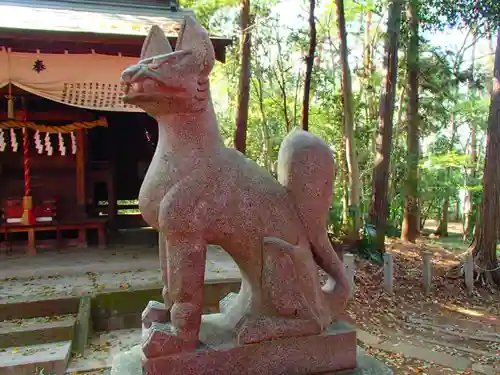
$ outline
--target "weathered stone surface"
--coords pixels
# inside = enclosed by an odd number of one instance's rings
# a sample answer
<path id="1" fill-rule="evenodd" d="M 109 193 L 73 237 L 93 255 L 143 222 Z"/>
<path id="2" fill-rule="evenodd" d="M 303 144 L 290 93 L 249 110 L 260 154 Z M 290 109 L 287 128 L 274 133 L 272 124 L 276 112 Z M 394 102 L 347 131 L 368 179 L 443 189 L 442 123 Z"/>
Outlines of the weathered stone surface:
<path id="1" fill-rule="evenodd" d="M 148 358 L 157 358 L 163 356 L 168 356 L 172 354 L 187 352 L 195 350 L 191 342 L 187 342 L 176 336 L 174 328 L 169 324 L 163 324 L 154 322 L 148 330 L 148 334 L 143 336 L 142 348 L 144 355 Z"/>
<path id="2" fill-rule="evenodd" d="M 232 304 L 237 302 L 236 299 L 238 295 L 237 293 L 232 292 L 227 294 L 224 298 L 220 300 L 219 305 L 219 312 L 225 314 L 229 312 Z"/>
<path id="3" fill-rule="evenodd" d="M 156 301 L 150 301 L 146 307 L 142 314 L 142 323 L 145 328 L 150 328 L 153 322 L 163 323 L 167 323 L 170 319 L 170 313 L 168 308 L 166 308 L 164 304 Z"/>
<path id="4" fill-rule="evenodd" d="M 73 297 L 65 298 L 44 298 L 34 301 L 12 302 L 0 303 L 0 321 L 15 319 L 27 319 L 36 317 L 40 317 L 58 315 L 76 314 L 79 306 L 79 297 Z"/>
<path id="5" fill-rule="evenodd" d="M 321 375 L 393 375 L 393 371 L 383 363 L 375 358 L 368 355 L 362 349 L 358 347 L 357 356 L 357 362 L 358 366 L 355 370 L 351 370 L 330 372 L 326 373 L 324 371 Z M 143 356 L 140 346 L 136 346 L 129 351 L 121 353 L 114 357 L 110 375 L 143 375 L 141 363 Z M 238 375 L 247 375 L 243 370 L 239 369 Z M 307 374 L 310 375 L 319 375 L 321 374 Z M 267 375 L 274 375 L 272 374 L 264 374 Z"/>
<path id="6" fill-rule="evenodd" d="M 364 350 L 358 347 L 357 360 L 357 368 L 353 371 L 339 372 L 329 375 L 394 375 L 393 371 L 386 365 L 382 362 L 375 358 L 366 354 Z M 326 373 L 322 375 L 327 375 Z"/>
<path id="7" fill-rule="evenodd" d="M 75 316 L 65 316 L 58 319 L 36 318 L 23 320 L 20 324 L 19 320 L 7 321 L 0 322 L 0 349 L 11 347 L 17 347 L 29 345 L 33 345 L 59 341 L 72 341 L 75 321 Z"/>
<path id="8" fill-rule="evenodd" d="M 69 360 L 71 353 L 71 341 L 29 346 L 22 347 L 10 348 L 4 351 L 0 351 L 0 375 L 30 375 L 34 374 L 36 369 L 43 369 L 46 374 L 50 374 L 61 375 L 65 373 L 66 366 Z"/>
<path id="9" fill-rule="evenodd" d="M 75 337 L 73 345 L 73 351 L 79 354 L 83 354 L 88 342 L 90 336 L 92 332 L 92 325 L 91 308 L 92 300 L 91 296 L 83 296 L 80 300 L 79 310 L 77 316 L 75 331 Z"/>
<path id="10" fill-rule="evenodd" d="M 219 131 L 210 95 L 209 76 L 215 61 L 214 50 L 207 32 L 194 18 L 187 16 L 182 24 L 174 53 L 161 28 L 153 26 L 144 43 L 140 61 L 123 72 L 121 77 L 125 102 L 141 107 L 158 121 L 159 135 L 156 151 L 139 193 L 139 206 L 144 219 L 159 232 L 159 255 L 164 285 L 163 294 L 165 306 L 171 306 L 170 313 L 174 335 L 169 339 L 164 332 L 152 333 L 156 346 L 150 341 L 146 346 L 146 357 L 156 356 L 160 347 L 162 353 L 172 353 L 190 347 L 194 350 L 199 340 L 203 309 L 203 287 L 207 245 L 220 245 L 234 260 L 242 273 L 242 284 L 238 295 L 224 303 L 225 319 L 219 319 L 216 324 L 225 332 L 234 332 L 238 324 L 241 329 L 238 333 L 239 343 L 274 340 L 270 350 L 283 353 L 276 339 L 294 340 L 303 335 L 304 344 L 296 343 L 301 348 L 318 333 L 330 326 L 331 322 L 343 312 L 350 291 L 343 265 L 328 239 L 326 225 L 333 192 L 334 163 L 332 150 L 322 139 L 308 132 L 297 129 L 285 137 L 279 151 L 277 179 L 236 150 L 225 146 Z M 152 312 L 145 319 L 146 327 L 155 320 L 165 321 L 165 314 L 159 310 L 156 318 Z M 330 278 L 323 287 L 317 270 L 319 265 Z M 236 357 L 241 349 L 237 347 L 232 352 Z M 293 352 L 294 345 L 284 345 Z"/>
<path id="11" fill-rule="evenodd" d="M 256 319 L 245 319 L 243 323 L 236 328 L 237 342 L 239 345 L 262 342 L 272 340 L 289 337 L 294 337 L 314 335 L 320 333 L 320 327 L 316 322 L 309 320 L 293 319 L 278 317 L 263 317 Z"/>
<path id="12" fill-rule="evenodd" d="M 140 328 L 142 319 L 142 312 L 145 306 L 152 300 L 161 300 L 161 287 L 151 288 L 152 287 L 135 289 L 126 290 L 120 289 L 98 294 L 93 296 L 92 305 L 92 318 L 94 327 L 96 331 L 106 331 L 117 329 Z M 218 312 L 219 301 L 228 293 L 238 291 L 240 287 L 240 279 L 223 278 L 219 280 L 214 279 L 206 280 L 204 286 L 203 313 Z"/>
<path id="13" fill-rule="evenodd" d="M 303 375 L 351 369 L 356 369 L 356 335 L 355 330 L 349 328 L 340 323 L 334 323 L 332 327 L 321 334 L 298 337 L 291 337 L 252 344 L 238 345 L 230 339 L 223 342 L 205 342 L 207 349 L 199 349 L 193 353 L 185 353 L 157 358 L 144 360 L 144 370 L 147 375 L 193 374 L 200 375 L 231 374 L 258 375 L 262 374 L 283 375 Z M 223 333 L 216 337 L 224 337 Z"/>

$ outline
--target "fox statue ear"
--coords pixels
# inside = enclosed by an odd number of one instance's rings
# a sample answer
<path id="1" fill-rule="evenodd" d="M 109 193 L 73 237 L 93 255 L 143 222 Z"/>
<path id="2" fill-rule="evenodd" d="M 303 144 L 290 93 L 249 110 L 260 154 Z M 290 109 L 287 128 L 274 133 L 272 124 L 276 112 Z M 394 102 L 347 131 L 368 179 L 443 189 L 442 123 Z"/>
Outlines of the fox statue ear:
<path id="1" fill-rule="evenodd" d="M 189 15 L 185 17 L 176 45 L 175 50 L 192 50 L 196 62 L 202 66 L 201 74 L 208 76 L 215 63 L 215 52 L 207 30 L 197 22 L 195 18 Z"/>
<path id="2" fill-rule="evenodd" d="M 158 25 L 153 25 L 150 30 L 148 35 L 145 40 L 142 47 L 141 56 L 141 60 L 142 60 L 156 56 L 162 55 L 173 52 L 170 43 L 166 37 L 162 29 Z"/>

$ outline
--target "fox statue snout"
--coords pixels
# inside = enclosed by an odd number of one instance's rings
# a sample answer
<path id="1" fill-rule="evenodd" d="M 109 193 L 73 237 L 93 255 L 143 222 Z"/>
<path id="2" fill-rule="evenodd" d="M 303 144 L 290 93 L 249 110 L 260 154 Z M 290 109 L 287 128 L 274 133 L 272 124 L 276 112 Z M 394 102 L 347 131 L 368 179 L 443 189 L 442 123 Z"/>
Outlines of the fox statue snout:
<path id="1" fill-rule="evenodd" d="M 215 62 L 215 53 L 207 32 L 191 17 L 186 17 L 177 39 L 177 43 L 174 52 L 162 29 L 157 26 L 152 27 L 143 45 L 140 61 L 122 72 L 121 77 L 121 84 L 123 93 L 122 100 L 126 103 L 139 106 L 154 117 L 175 112 L 195 112 L 205 107 L 208 99 L 208 76 Z M 197 102 L 193 102 L 192 98 L 198 98 Z"/>

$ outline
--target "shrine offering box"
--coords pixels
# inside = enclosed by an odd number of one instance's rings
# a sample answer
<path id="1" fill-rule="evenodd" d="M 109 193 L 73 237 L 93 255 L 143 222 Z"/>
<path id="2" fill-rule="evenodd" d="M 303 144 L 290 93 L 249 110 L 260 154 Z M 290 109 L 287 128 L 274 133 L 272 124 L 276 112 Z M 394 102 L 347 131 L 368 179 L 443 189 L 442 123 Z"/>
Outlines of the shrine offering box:
<path id="1" fill-rule="evenodd" d="M 4 215 L 6 223 L 10 224 L 14 224 L 21 223 L 24 209 L 23 204 L 23 198 L 9 198 L 4 203 Z M 55 219 L 56 215 L 56 201 L 54 200 L 47 199 L 38 204 L 33 207 L 33 214 L 37 222 L 51 222 Z"/>
<path id="2" fill-rule="evenodd" d="M 56 215 L 56 201 L 47 199 L 42 201 L 41 204 L 35 205 L 33 211 L 35 218 L 37 222 L 52 222 Z"/>
<path id="3" fill-rule="evenodd" d="M 5 221 L 10 224 L 19 223 L 21 222 L 23 213 L 23 203 L 22 199 L 18 198 L 10 198 L 4 201 L 4 213 Z"/>

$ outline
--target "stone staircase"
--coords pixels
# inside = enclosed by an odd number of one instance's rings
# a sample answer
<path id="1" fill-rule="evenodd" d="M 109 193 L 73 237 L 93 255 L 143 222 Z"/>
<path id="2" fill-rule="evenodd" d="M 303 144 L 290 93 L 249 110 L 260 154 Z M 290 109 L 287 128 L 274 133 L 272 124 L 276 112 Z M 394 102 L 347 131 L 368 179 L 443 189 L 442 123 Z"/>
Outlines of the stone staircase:
<path id="1" fill-rule="evenodd" d="M 29 296 L 15 300 L 0 301 L 0 375 L 60 375 L 94 370 L 99 371 L 110 366 L 112 357 L 123 350 L 127 350 L 141 341 L 141 313 L 149 301 L 162 299 L 160 285 L 134 289 L 108 289 L 95 293 L 76 296 L 70 295 L 35 299 Z M 239 280 L 226 279 L 222 280 L 212 279 L 205 284 L 205 313 L 218 311 L 218 304 L 221 298 L 229 293 L 239 290 Z"/>
<path id="2" fill-rule="evenodd" d="M 43 374 L 64 374 L 68 362 L 71 356 L 72 344 L 75 336 L 76 314 L 50 317 L 34 317 L 26 319 L 13 319 L 0 322 L 0 375 L 28 375 L 39 374 L 43 369 Z"/>

